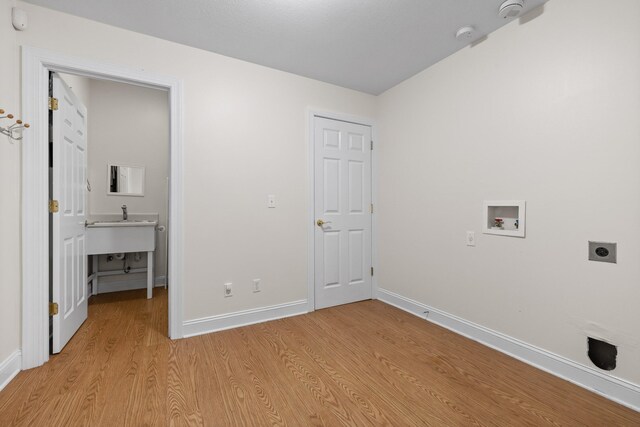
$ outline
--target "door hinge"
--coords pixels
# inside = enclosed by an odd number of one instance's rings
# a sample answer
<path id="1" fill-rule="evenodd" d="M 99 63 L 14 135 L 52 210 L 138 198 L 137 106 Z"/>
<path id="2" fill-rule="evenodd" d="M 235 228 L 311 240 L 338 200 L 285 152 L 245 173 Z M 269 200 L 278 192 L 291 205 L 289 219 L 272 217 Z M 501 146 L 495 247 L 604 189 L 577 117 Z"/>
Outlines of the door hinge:
<path id="1" fill-rule="evenodd" d="M 371 146 L 370 144 L 371 150 L 373 150 L 373 140 L 369 141 L 371 142 Z"/>
<path id="2" fill-rule="evenodd" d="M 374 269 L 375 268 L 371 267 L 371 276 L 374 276 Z"/>
<path id="3" fill-rule="evenodd" d="M 48 106 L 49 110 L 54 111 L 58 110 L 58 99 L 53 97 L 49 97 L 49 99 Z"/>
<path id="4" fill-rule="evenodd" d="M 49 302 L 49 315 L 52 316 L 57 315 L 59 310 L 58 303 L 55 303 L 51 302 L 50 304 Z"/>
<path id="5" fill-rule="evenodd" d="M 370 213 L 373 213 L 374 211 L 374 207 L 372 203 L 370 206 Z"/>
<path id="6" fill-rule="evenodd" d="M 49 203 L 49 212 L 52 213 L 57 213 L 59 210 L 59 204 L 57 200 L 50 200 Z"/>

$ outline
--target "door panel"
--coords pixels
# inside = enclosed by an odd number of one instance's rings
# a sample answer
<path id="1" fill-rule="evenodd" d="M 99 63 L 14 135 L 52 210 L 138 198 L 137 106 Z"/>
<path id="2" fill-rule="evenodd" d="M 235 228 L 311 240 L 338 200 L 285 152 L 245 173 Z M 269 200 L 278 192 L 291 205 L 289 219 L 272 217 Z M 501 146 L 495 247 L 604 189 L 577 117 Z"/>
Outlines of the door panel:
<path id="1" fill-rule="evenodd" d="M 339 213 L 340 207 L 339 187 L 340 183 L 340 159 L 324 158 L 324 213 Z"/>
<path id="2" fill-rule="evenodd" d="M 75 302 L 77 306 L 81 305 L 87 297 L 87 288 L 86 284 L 87 270 L 87 262 L 85 261 L 86 253 L 86 249 L 85 245 L 86 239 L 84 234 L 82 235 L 78 235 L 76 239 L 77 246 L 76 257 L 77 274 L 78 274 L 76 283 L 77 285 L 75 294 L 76 296 Z"/>
<path id="3" fill-rule="evenodd" d="M 349 197 L 349 213 L 354 214 L 362 214 L 364 209 L 364 199 L 363 201 L 364 193 L 364 166 L 363 162 L 349 160 L 349 189 L 348 193 Z"/>
<path id="4" fill-rule="evenodd" d="M 349 133 L 349 150 L 354 151 L 358 151 L 363 152 L 365 146 L 364 139 L 362 134 L 357 134 Z"/>
<path id="5" fill-rule="evenodd" d="M 53 72 L 52 79 L 53 97 L 58 98 L 58 110 L 53 111 L 52 120 L 52 147 L 53 161 L 52 184 L 52 198 L 59 201 L 59 212 L 52 215 L 52 301 L 58 303 L 59 313 L 53 316 L 53 353 L 59 353 L 87 317 L 87 292 L 86 281 L 87 265 L 85 231 L 86 209 L 86 172 L 87 164 L 86 123 L 87 111 L 63 80 Z"/>
<path id="6" fill-rule="evenodd" d="M 349 233 L 349 284 L 355 284 L 363 281 L 364 277 L 364 230 L 350 230 Z"/>
<path id="7" fill-rule="evenodd" d="M 363 125 L 316 117 L 314 121 L 315 179 L 314 197 L 315 203 L 315 219 L 325 221 L 316 227 L 314 236 L 315 242 L 315 307 L 321 308 L 363 300 L 370 299 L 372 294 L 370 269 L 371 265 L 371 153 L 370 148 L 371 128 Z"/>
<path id="8" fill-rule="evenodd" d="M 332 231 L 326 231 L 323 238 L 324 244 L 324 287 L 331 286 L 335 286 L 340 284 L 340 232 Z"/>

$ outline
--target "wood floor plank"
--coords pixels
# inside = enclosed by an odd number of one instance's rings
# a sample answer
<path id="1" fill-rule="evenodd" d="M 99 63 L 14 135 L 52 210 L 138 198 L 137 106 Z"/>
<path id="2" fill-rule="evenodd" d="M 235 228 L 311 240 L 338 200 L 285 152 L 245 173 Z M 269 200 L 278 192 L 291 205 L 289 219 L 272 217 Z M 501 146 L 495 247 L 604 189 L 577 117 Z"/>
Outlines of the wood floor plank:
<path id="1" fill-rule="evenodd" d="M 335 386 L 328 375 L 317 368 L 317 364 L 309 357 L 298 351 L 298 347 L 290 346 L 281 335 L 278 329 L 279 325 L 264 325 L 268 330 L 270 344 L 277 353 L 282 363 L 282 367 L 289 371 L 290 377 L 303 384 L 310 394 L 318 403 L 328 410 L 341 425 L 363 425 L 368 424 L 365 415 L 358 411 L 349 411 L 348 401 L 342 390 Z"/>
<path id="2" fill-rule="evenodd" d="M 324 340 L 325 334 L 318 336 L 316 340 L 308 340 L 309 332 L 304 327 L 306 322 L 293 323 L 289 321 L 289 325 L 283 325 L 281 329 L 286 330 L 291 337 L 331 378 L 345 393 L 349 395 L 363 413 L 365 413 L 373 424 L 382 425 L 394 425 L 393 420 L 387 415 L 400 411 L 403 415 L 403 419 L 410 420 L 414 423 L 424 424 L 425 420 L 415 418 L 409 408 L 403 405 L 398 405 L 399 401 L 392 401 L 380 398 L 388 391 L 380 387 L 372 387 L 372 383 L 366 380 L 371 373 L 368 365 L 359 360 L 344 357 L 336 358 L 334 352 L 326 350 L 336 343 L 330 343 Z"/>
<path id="3" fill-rule="evenodd" d="M 481 418 L 496 417 L 495 419 L 510 419 L 516 416 L 521 408 L 517 406 L 502 406 L 483 390 L 479 390 L 476 383 L 468 381 L 468 372 L 451 369 L 444 369 L 443 360 L 430 352 L 431 343 L 427 342 L 420 346 L 409 346 L 398 338 L 407 335 L 406 327 L 402 329 L 402 333 L 387 330 L 387 325 L 381 320 L 374 319 L 369 321 L 376 330 L 375 335 L 364 340 L 359 347 L 371 348 L 371 355 L 377 359 L 389 370 L 419 389 L 430 394 L 441 404 L 459 413 L 466 418 L 470 417 L 470 412 L 486 411 Z M 420 363 L 423 369 L 404 372 L 396 362 L 406 366 L 416 362 Z M 355 312 L 352 320 L 358 319 L 357 307 L 353 307 Z M 475 424 L 479 421 L 470 419 L 466 420 Z M 465 393 L 459 393 L 461 386 L 464 387 Z M 333 316 L 344 317 L 342 313 L 337 313 Z M 427 381 L 430 387 L 424 386 Z M 425 382 L 420 382 L 422 376 Z M 393 354 L 392 358 L 386 357 Z M 362 335 L 356 332 L 356 336 Z M 386 349 L 386 353 L 380 353 Z M 474 404 L 469 407 L 468 403 Z"/>
<path id="4" fill-rule="evenodd" d="M 169 380 L 168 378 L 169 392 L 168 400 L 169 406 L 169 425 L 174 426 L 202 426 L 206 424 L 198 404 L 197 395 L 198 391 L 195 386 L 196 377 L 195 377 L 198 366 L 198 355 L 193 352 L 196 343 L 200 343 L 203 337 L 197 337 L 189 341 L 181 341 L 170 347 L 169 360 Z"/>
<path id="5" fill-rule="evenodd" d="M 396 365 L 387 362 L 392 357 L 411 366 L 415 365 L 414 359 L 409 358 L 395 347 L 384 341 L 371 341 L 371 336 L 360 337 L 357 331 L 352 326 L 349 331 L 332 330 L 330 335 L 336 339 L 344 333 L 344 338 L 336 343 L 338 348 L 345 347 L 357 360 L 364 356 L 364 360 L 377 362 L 367 364 L 370 370 L 375 368 L 375 373 L 368 379 L 374 384 L 380 384 L 383 380 L 387 387 L 382 390 L 390 389 L 395 390 L 393 394 L 402 393 L 403 400 L 410 402 L 412 408 L 429 408 L 429 417 L 422 422 L 437 425 L 444 425 L 448 423 L 475 425 L 480 424 L 474 416 L 464 409 L 464 401 L 458 401 L 459 396 L 454 393 L 448 396 L 440 391 L 436 380 L 440 377 L 433 377 L 430 386 L 426 387 L 416 380 L 408 370 L 398 369 Z M 340 314 L 327 312 L 317 315 L 314 321 L 321 322 L 319 326 L 326 325 L 325 319 L 329 319 Z M 348 320 L 345 324 L 349 324 Z"/>
<path id="6" fill-rule="evenodd" d="M 449 364 L 464 375 L 468 382 L 478 384 L 481 388 L 481 393 L 492 394 L 510 402 L 513 407 L 518 407 L 538 419 L 542 419 L 547 424 L 572 424 L 576 417 L 569 408 L 575 407 L 580 413 L 579 417 L 587 423 L 591 419 L 598 419 L 602 414 L 602 408 L 588 403 L 593 398 L 593 394 L 586 390 L 564 381 L 560 381 L 555 377 L 523 363 L 513 363 L 513 359 L 501 353 L 494 352 L 495 358 L 477 357 L 478 352 L 487 352 L 486 347 L 435 325 L 427 323 L 414 316 L 409 316 L 403 326 L 404 334 L 397 334 L 397 331 L 392 331 L 391 335 L 401 337 L 408 342 L 423 349 L 430 348 L 430 341 L 425 340 L 425 326 L 448 339 L 436 348 L 439 358 Z M 392 322 L 377 322 L 372 318 L 378 333 L 382 333 Z M 394 315 L 398 313 L 396 309 L 377 302 L 368 303 L 381 305 L 380 309 L 387 310 Z M 583 405 L 574 405 L 574 400 L 584 400 Z M 523 387 L 523 378 L 526 378 L 526 387 Z M 407 316 L 401 311 L 402 318 Z M 364 307 L 361 305 L 353 311 Z M 365 313 L 364 318 L 370 319 Z M 351 312 L 351 317 L 357 315 Z"/>
<path id="7" fill-rule="evenodd" d="M 144 290 L 99 295 L 90 299 L 89 317 L 64 350 L 41 368 L 21 372 L 0 394 L 0 426 L 89 426 L 354 426 L 369 425 L 392 426 L 517 425 L 640 426 L 640 414 L 431 323 L 374 300 L 321 310 L 304 315 L 176 341 L 167 339 L 167 290 L 156 289 L 152 300 L 146 300 Z"/>
<path id="8" fill-rule="evenodd" d="M 359 409 L 371 422 L 380 425 L 393 425 L 392 421 L 387 417 L 388 409 L 375 398 L 375 391 L 370 388 L 356 376 L 353 369 L 345 369 L 345 365 L 330 352 L 326 351 L 322 348 L 314 346 L 312 342 L 307 341 L 299 332 L 297 335 L 292 325 L 282 324 L 279 329 L 286 331 L 295 344 L 323 370 L 326 374 Z"/>
<path id="9" fill-rule="evenodd" d="M 285 422 L 290 425 L 328 425 L 326 420 L 331 419 L 330 411 L 321 406 L 317 406 L 315 402 L 306 398 L 308 391 L 303 383 L 296 381 L 292 382 L 288 379 L 294 378 L 292 373 L 283 367 L 283 362 L 278 356 L 277 352 L 272 346 L 268 337 L 268 324 L 262 324 L 251 327 L 240 328 L 238 332 L 242 338 L 243 342 L 253 357 L 251 362 L 254 370 L 262 377 L 265 391 L 276 404 L 278 411 L 283 414 Z M 290 402 L 299 402 L 293 406 Z"/>

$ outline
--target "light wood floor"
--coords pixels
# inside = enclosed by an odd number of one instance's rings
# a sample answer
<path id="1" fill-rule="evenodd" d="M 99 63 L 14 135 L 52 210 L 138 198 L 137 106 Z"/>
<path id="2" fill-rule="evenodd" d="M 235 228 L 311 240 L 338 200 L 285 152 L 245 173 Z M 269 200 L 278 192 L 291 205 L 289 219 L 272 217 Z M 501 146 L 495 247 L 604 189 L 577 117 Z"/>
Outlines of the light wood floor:
<path id="1" fill-rule="evenodd" d="M 165 338 L 167 326 L 167 294 L 161 289 L 152 300 L 145 300 L 145 290 L 102 295 L 91 299 L 88 320 L 64 350 L 43 367 L 22 372 L 0 394 L 0 425 L 48 426 L 229 425 L 325 425 L 329 426 L 348 425 L 436 425 L 587 425 L 591 426 L 640 425 L 640 414 L 464 338 L 375 300 L 317 311 L 315 313 L 173 342 Z"/>

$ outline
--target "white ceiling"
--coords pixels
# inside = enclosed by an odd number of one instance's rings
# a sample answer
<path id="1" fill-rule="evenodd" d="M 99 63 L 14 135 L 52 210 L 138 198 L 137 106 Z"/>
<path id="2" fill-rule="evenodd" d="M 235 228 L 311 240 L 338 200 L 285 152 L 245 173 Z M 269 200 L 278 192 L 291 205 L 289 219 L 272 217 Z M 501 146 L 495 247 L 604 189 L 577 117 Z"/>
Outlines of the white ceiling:
<path id="1" fill-rule="evenodd" d="M 466 25 L 475 26 L 477 39 L 509 22 L 497 16 L 499 6 L 505 0 L 188 0 L 26 0 L 32 3 L 153 36 L 372 94 L 379 94 L 453 53 L 469 43 L 455 39 L 457 29 Z M 525 12 L 535 8 L 547 0 L 526 0 Z"/>

